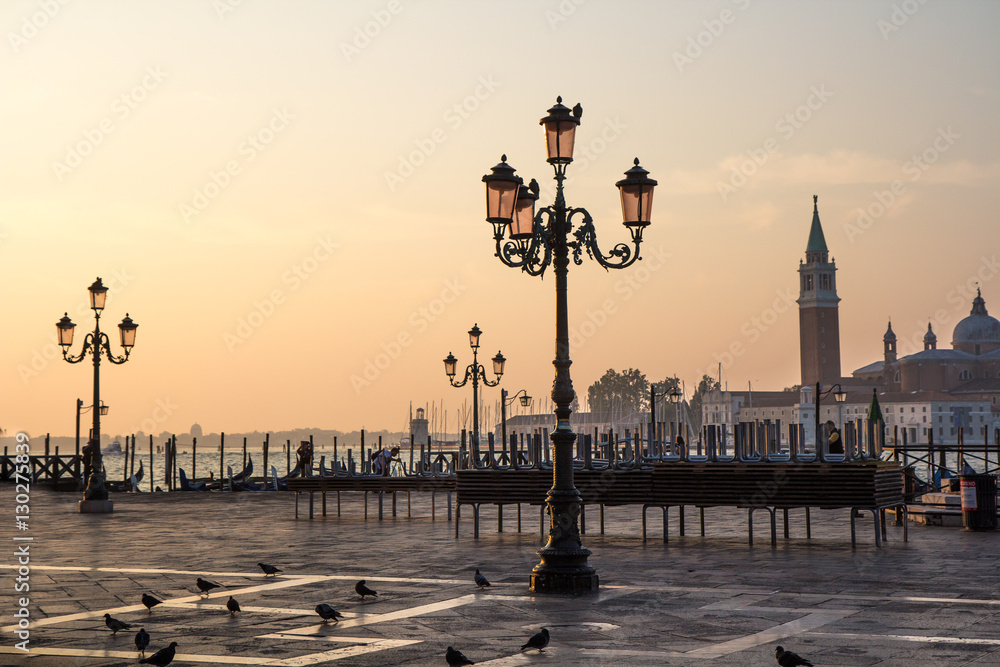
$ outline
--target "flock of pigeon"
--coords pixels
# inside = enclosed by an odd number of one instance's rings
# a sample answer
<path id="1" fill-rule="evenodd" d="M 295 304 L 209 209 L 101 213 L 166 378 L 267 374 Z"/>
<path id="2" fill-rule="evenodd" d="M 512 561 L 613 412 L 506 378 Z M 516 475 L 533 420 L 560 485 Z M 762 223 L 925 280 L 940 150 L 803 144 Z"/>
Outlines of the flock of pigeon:
<path id="1" fill-rule="evenodd" d="M 150 644 L 150 635 L 141 627 L 136 634 L 134 640 L 141 657 L 139 663 L 165 667 L 173 661 L 178 643 L 174 642 L 145 658 L 145 650 Z M 775 657 L 780 667 L 812 667 L 813 663 L 795 653 L 778 646 L 775 652 Z M 520 647 L 520 651 L 536 650 L 541 653 L 550 643 L 550 634 L 548 629 L 543 627 L 540 631 L 532 636 Z M 455 667 L 476 664 L 457 649 L 448 645 L 445 656 L 448 666 Z M 337 624 L 344 616 L 328 604 L 322 603 L 315 606 L 315 611 L 325 623 L 332 621 Z M 109 613 L 104 613 L 105 624 L 115 636 L 119 630 L 130 630 L 134 625 L 112 617 Z M 377 592 L 366 585 L 366 580 L 359 580 L 354 587 L 363 602 L 367 597 L 378 597 Z M 208 596 L 210 591 L 224 585 L 198 577 L 195 582 L 201 594 Z M 147 593 L 142 593 L 141 601 L 151 615 L 153 607 L 163 603 L 163 601 Z M 473 582 L 480 590 L 492 586 L 487 578 L 476 568 Z M 238 602 L 231 594 L 226 605 L 231 617 L 242 611 Z M 266 576 L 274 576 L 284 571 L 274 566 L 263 563 L 257 563 Z"/>

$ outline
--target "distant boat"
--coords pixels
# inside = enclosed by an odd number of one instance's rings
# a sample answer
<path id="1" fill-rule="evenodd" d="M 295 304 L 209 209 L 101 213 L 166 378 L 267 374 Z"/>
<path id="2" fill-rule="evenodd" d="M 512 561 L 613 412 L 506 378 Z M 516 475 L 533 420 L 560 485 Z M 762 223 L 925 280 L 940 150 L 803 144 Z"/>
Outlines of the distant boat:
<path id="1" fill-rule="evenodd" d="M 114 441 L 102 450 L 102 455 L 120 455 L 124 453 L 122 449 L 122 444 L 118 441 Z"/>

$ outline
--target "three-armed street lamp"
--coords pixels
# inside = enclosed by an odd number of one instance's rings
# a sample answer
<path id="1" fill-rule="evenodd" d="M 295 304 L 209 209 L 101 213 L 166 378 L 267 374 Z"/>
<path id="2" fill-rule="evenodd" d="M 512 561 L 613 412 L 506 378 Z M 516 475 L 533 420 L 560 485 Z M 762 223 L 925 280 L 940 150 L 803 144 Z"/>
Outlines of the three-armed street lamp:
<path id="1" fill-rule="evenodd" d="M 542 561 L 535 566 L 529 580 L 532 592 L 559 592 L 576 593 L 597 591 L 599 584 L 598 573 L 586 562 L 591 552 L 583 547 L 579 532 L 580 495 L 574 484 L 572 447 L 576 437 L 570 426 L 571 404 L 575 396 L 570 375 L 567 293 L 567 279 L 570 248 L 575 264 L 581 264 L 583 251 L 605 268 L 625 269 L 638 259 L 643 230 L 650 224 L 650 209 L 655 182 L 635 159 L 634 165 L 616 185 L 620 190 L 624 223 L 632 238 L 632 249 L 624 243 L 616 244 L 606 256 L 598 247 L 592 218 L 585 209 L 568 207 L 563 194 L 563 183 L 568 165 L 572 162 L 575 132 L 582 115 L 582 108 L 578 103 L 572 110 L 563 105 L 560 97 L 540 123 L 544 127 L 548 162 L 553 166 L 557 187 L 554 205 L 534 211 L 540 187 L 533 178 L 527 187 L 506 160 L 506 156 L 482 179 L 486 183 L 487 221 L 493 224 L 497 256 L 507 266 L 518 268 L 532 276 L 541 276 L 551 262 L 555 276 L 556 314 L 555 377 L 551 396 L 555 405 L 556 427 L 551 436 L 554 450 L 553 485 L 546 498 L 551 524 L 547 543 L 538 553 Z M 572 218 L 578 215 L 581 219 L 573 231 Z"/>
<path id="2" fill-rule="evenodd" d="M 820 458 L 821 445 L 820 438 L 820 404 L 821 398 L 826 397 L 832 392 L 837 403 L 843 403 L 846 399 L 846 393 L 838 382 L 821 393 L 821 384 L 817 381 L 815 393 L 815 436 L 817 459 Z"/>
<path id="3" fill-rule="evenodd" d="M 85 336 L 83 348 L 79 355 L 71 357 L 68 353 L 72 344 L 75 325 L 66 314 L 57 322 L 58 340 L 64 359 L 70 363 L 78 363 L 84 360 L 88 352 L 92 353 L 94 370 L 93 389 L 93 405 L 101 407 L 93 410 L 93 422 L 90 449 L 90 475 L 88 479 L 84 497 L 79 506 L 80 512 L 91 513 L 104 513 L 113 511 L 113 505 L 104 486 L 104 470 L 100 442 L 100 417 L 107 412 L 100 399 L 100 360 L 102 351 L 112 364 L 125 364 L 134 345 L 137 326 L 127 314 L 119 325 L 121 346 L 124 350 L 124 356 L 115 356 L 111 351 L 109 337 L 98 328 L 101 312 L 104 308 L 108 290 L 98 278 L 88 289 L 90 293 L 90 306 L 95 312 L 95 330 Z"/>
<path id="4" fill-rule="evenodd" d="M 501 452 L 507 447 L 506 412 L 506 407 L 514 402 L 519 396 L 522 407 L 527 407 L 531 405 L 532 398 L 524 389 L 520 390 L 513 396 L 508 399 L 508 393 L 505 389 L 501 389 Z M 515 465 L 512 460 L 511 465 Z"/>
<path id="5" fill-rule="evenodd" d="M 455 382 L 457 360 L 450 351 L 448 357 L 444 359 L 445 370 L 451 385 L 455 387 L 463 387 L 471 378 L 474 392 L 473 417 L 473 428 L 472 449 L 474 457 L 478 457 L 479 452 L 478 448 L 480 439 L 478 399 L 479 395 L 478 385 L 481 380 L 486 386 L 493 387 L 498 384 L 504 371 L 505 358 L 499 351 L 492 360 L 496 379 L 491 383 L 487 377 L 485 368 L 478 363 L 477 354 L 481 332 L 477 324 L 468 332 L 473 353 L 473 361 L 466 369 L 464 379 L 459 383 Z"/>

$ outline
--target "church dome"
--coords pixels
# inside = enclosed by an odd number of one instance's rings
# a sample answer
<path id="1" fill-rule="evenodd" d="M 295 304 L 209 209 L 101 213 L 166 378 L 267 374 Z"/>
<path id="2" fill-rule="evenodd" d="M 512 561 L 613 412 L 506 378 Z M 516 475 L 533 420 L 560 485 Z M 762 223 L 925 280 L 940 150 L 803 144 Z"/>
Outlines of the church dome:
<path id="1" fill-rule="evenodd" d="M 970 315 L 959 322 L 954 329 L 952 343 L 953 347 L 981 344 L 991 344 L 1000 345 L 1000 321 L 993 317 L 989 316 L 981 293 L 977 289 L 977 296 L 973 301 L 973 305 Z"/>

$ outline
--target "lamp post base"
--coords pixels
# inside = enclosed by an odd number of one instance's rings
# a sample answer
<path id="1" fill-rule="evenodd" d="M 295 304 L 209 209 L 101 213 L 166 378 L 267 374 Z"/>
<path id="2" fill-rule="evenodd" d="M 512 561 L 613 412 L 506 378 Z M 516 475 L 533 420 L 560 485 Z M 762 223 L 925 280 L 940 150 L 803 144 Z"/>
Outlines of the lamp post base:
<path id="1" fill-rule="evenodd" d="M 109 500 L 81 500 L 78 505 L 79 509 L 79 513 L 91 513 L 98 514 L 113 513 L 113 501 Z"/>
<path id="2" fill-rule="evenodd" d="M 575 595 L 597 593 L 599 588 L 599 576 L 594 569 L 588 566 L 581 568 L 549 568 L 539 565 L 530 576 L 529 590 L 534 593 L 557 594 L 571 594 Z"/>

